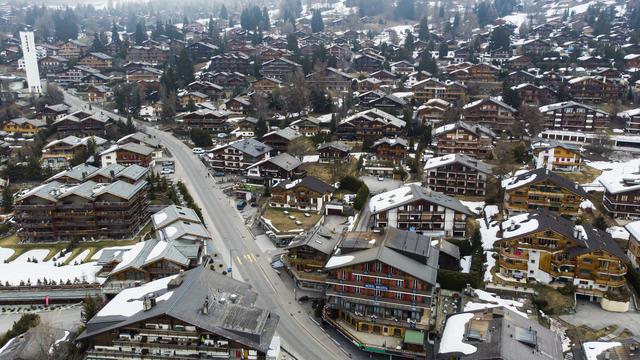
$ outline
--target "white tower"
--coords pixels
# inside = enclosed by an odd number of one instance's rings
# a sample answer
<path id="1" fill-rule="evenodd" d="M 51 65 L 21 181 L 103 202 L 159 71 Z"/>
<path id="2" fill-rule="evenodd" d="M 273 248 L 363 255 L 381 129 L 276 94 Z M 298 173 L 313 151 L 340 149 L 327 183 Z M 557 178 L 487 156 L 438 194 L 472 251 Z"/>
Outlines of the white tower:
<path id="1" fill-rule="evenodd" d="M 32 93 L 42 93 L 42 88 L 39 73 L 36 50 L 33 31 L 21 31 L 20 35 L 25 64 L 25 68 L 29 90 Z"/>

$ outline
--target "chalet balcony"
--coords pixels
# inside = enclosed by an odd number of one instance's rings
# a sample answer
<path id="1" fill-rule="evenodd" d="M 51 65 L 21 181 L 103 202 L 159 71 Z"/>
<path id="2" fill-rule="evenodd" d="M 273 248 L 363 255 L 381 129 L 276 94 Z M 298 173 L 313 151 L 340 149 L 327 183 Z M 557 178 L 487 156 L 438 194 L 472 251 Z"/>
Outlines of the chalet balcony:
<path id="1" fill-rule="evenodd" d="M 327 285 L 340 286 L 344 285 L 346 287 L 351 286 L 364 287 L 368 285 L 371 286 L 381 286 L 388 290 L 382 290 L 384 291 L 395 292 L 393 291 L 403 292 L 411 295 L 424 296 L 432 296 L 432 290 L 419 290 L 408 288 L 393 286 L 386 284 L 379 284 L 369 283 L 347 280 L 341 280 L 331 277 L 327 277 Z M 354 292 L 353 296 L 368 296 L 364 294 L 355 294 Z M 368 274 L 373 275 L 370 271 Z M 408 284 L 408 282 L 406 281 L 403 283 Z"/>
<path id="2" fill-rule="evenodd" d="M 527 262 L 519 262 L 510 260 L 506 260 L 501 258 L 498 260 L 500 266 L 505 268 L 506 269 L 513 270 L 526 271 L 528 270 L 528 266 Z"/>
<path id="3" fill-rule="evenodd" d="M 161 342 L 137 341 L 118 340 L 114 340 L 113 343 L 116 346 L 126 346 L 155 349 L 164 349 L 187 350 L 192 350 L 195 352 L 202 351 L 219 352 L 228 354 L 229 348 L 227 347 L 219 347 L 200 345 L 193 343 L 189 344 L 184 342 L 178 342 L 174 340 L 164 340 Z M 162 334 L 163 338 L 167 336 L 166 334 Z"/>
<path id="4" fill-rule="evenodd" d="M 348 299 L 350 302 L 355 303 L 374 306 L 384 306 L 401 309 L 413 311 L 417 308 L 421 308 L 426 309 L 430 308 L 430 303 L 414 303 L 410 301 L 399 300 L 394 298 L 369 297 L 358 294 L 336 291 L 330 288 L 329 288 L 324 292 L 328 298 L 333 297 L 339 297 Z"/>
<path id="5" fill-rule="evenodd" d="M 378 324 L 390 326 L 395 327 L 402 327 L 428 331 L 430 327 L 428 323 L 424 323 L 416 321 L 415 320 L 415 324 L 411 323 L 411 324 L 405 319 L 399 319 L 392 317 L 383 317 L 379 315 L 369 314 L 366 313 L 362 314 L 354 312 L 348 311 L 348 315 L 357 320 L 363 322 L 373 324 Z M 426 318 L 428 319 L 428 315 Z"/>

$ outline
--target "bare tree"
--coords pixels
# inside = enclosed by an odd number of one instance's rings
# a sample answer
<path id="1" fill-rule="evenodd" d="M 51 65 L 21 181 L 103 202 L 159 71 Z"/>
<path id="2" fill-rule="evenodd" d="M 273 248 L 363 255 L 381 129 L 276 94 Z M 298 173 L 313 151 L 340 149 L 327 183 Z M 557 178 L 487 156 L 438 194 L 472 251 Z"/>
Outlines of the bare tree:
<path id="1" fill-rule="evenodd" d="M 312 140 L 305 136 L 300 136 L 289 143 L 287 151 L 290 154 L 300 159 L 305 155 L 315 153 L 315 147 Z"/>

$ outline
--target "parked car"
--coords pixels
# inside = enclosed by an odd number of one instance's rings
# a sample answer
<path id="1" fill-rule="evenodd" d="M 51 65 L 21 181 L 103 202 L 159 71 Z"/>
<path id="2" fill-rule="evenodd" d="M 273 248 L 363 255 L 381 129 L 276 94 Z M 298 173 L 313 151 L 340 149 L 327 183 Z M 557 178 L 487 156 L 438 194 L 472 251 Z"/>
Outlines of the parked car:
<path id="1" fill-rule="evenodd" d="M 219 172 L 215 172 L 214 175 L 216 177 L 224 177 L 225 175 L 225 173 L 223 172 L 217 171 Z"/>
<path id="2" fill-rule="evenodd" d="M 382 176 L 378 176 L 378 181 L 384 181 L 384 177 Z"/>
<path id="3" fill-rule="evenodd" d="M 204 154 L 205 152 L 205 150 L 201 148 L 197 147 L 196 147 L 192 149 L 192 153 L 195 154 Z"/>
<path id="4" fill-rule="evenodd" d="M 239 210 L 243 210 L 246 207 L 247 203 L 245 200 L 241 200 L 236 204 L 236 208 Z"/>
<path id="5" fill-rule="evenodd" d="M 174 174 L 175 172 L 176 171 L 172 168 L 168 168 L 166 167 L 162 169 L 160 173 L 162 175 L 170 174 Z"/>

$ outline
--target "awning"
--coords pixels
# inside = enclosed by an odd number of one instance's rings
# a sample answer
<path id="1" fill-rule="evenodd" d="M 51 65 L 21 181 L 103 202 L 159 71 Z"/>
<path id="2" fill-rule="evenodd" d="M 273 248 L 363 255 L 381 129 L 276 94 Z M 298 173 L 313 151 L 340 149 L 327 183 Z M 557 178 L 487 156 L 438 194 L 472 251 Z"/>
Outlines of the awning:
<path id="1" fill-rule="evenodd" d="M 420 345 L 424 345 L 424 332 L 422 331 L 410 330 L 406 330 L 405 333 L 404 339 L 404 343 L 409 344 Z"/>

